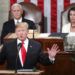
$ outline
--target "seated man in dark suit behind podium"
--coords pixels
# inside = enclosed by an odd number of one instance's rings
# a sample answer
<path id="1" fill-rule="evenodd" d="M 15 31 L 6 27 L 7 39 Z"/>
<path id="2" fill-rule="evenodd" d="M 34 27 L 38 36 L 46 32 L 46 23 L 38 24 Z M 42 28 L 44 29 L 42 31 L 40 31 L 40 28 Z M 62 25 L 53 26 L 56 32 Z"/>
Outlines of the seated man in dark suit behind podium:
<path id="1" fill-rule="evenodd" d="M 22 6 L 20 4 L 16 3 L 12 5 L 11 8 L 11 12 L 13 17 L 14 18 L 4 23 L 3 26 L 1 36 L 1 44 L 5 43 L 3 41 L 3 40 L 5 36 L 9 33 L 14 33 L 15 31 L 15 26 L 17 23 L 18 22 L 27 22 L 29 25 L 29 29 L 36 29 L 36 27 L 34 23 L 35 22 L 33 22 L 29 20 L 23 18 L 25 17 L 22 17 L 23 11 Z"/>
<path id="2" fill-rule="evenodd" d="M 4 45 L 0 53 L 0 63 L 3 64 L 6 60 L 7 62 L 7 69 L 15 69 L 13 70 L 18 69 L 32 69 L 36 66 L 37 62 L 38 62 L 44 65 L 49 65 L 49 64 L 54 62 L 56 54 L 60 51 L 59 50 L 57 44 L 54 44 L 51 49 L 47 48 L 48 52 L 48 55 L 44 54 L 41 50 L 41 44 L 38 42 L 31 39 L 27 38 L 28 30 L 28 24 L 25 22 L 21 22 L 23 23 L 20 23 L 17 25 L 16 26 L 15 32 L 17 36 L 17 39 L 15 39 L 12 41 L 4 44 Z"/>

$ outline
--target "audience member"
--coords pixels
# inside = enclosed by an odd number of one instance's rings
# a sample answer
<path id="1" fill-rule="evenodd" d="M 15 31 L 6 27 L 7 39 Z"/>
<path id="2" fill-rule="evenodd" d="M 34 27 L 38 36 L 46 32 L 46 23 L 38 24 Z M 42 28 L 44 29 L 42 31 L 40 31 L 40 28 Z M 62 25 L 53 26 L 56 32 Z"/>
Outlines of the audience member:
<path id="1" fill-rule="evenodd" d="M 3 42 L 3 40 L 6 35 L 10 33 L 14 33 L 15 31 L 15 25 L 20 22 L 27 22 L 29 25 L 29 29 L 33 29 L 34 28 L 35 29 L 36 28 L 34 23 L 31 21 L 23 18 L 25 17 L 22 17 L 23 11 L 22 6 L 20 4 L 16 3 L 12 5 L 11 8 L 11 12 L 13 17 L 14 18 L 4 23 L 3 26 L 1 34 L 1 45 Z"/>
<path id="2" fill-rule="evenodd" d="M 66 33 L 75 32 L 75 7 L 71 7 L 68 12 L 68 19 L 69 23 L 65 25 L 63 25 L 62 30 L 63 33 Z"/>

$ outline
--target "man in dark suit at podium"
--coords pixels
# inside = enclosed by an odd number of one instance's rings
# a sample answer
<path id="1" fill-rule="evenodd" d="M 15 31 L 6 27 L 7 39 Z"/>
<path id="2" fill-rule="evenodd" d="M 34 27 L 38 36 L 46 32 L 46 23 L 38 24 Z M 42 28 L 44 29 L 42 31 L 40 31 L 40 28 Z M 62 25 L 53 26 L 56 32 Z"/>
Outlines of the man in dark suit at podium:
<path id="1" fill-rule="evenodd" d="M 23 18 L 25 17 L 22 17 L 23 13 L 23 9 L 21 5 L 17 3 L 13 4 L 11 7 L 11 12 L 13 17 L 14 18 L 4 23 L 3 26 L 1 36 L 1 44 L 3 44 L 3 40 L 6 35 L 10 33 L 14 33 L 15 31 L 15 25 L 19 22 L 27 22 L 29 25 L 29 29 L 36 29 L 35 24 L 31 21 Z"/>
<path id="2" fill-rule="evenodd" d="M 29 39 L 27 38 L 28 30 L 28 24 L 25 22 L 23 22 L 16 25 L 16 27 L 15 32 L 17 36 L 17 39 L 15 39 L 12 41 L 8 43 L 4 44 L 4 45 L 0 53 L 0 63 L 3 64 L 6 60 L 7 62 L 7 69 L 32 69 L 36 66 L 37 62 L 38 62 L 44 65 L 49 65 L 49 64 L 54 62 L 56 54 L 60 51 L 59 50 L 57 44 L 54 44 L 51 49 L 47 48 L 48 52 L 48 55 L 44 54 L 41 49 L 41 44 L 38 42 L 31 39 Z"/>

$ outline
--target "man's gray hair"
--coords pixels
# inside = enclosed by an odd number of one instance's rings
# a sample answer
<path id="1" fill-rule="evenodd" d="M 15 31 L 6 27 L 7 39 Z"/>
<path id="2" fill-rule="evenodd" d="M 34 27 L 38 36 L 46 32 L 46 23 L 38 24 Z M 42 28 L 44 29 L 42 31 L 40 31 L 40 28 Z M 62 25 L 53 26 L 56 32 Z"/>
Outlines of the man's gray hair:
<path id="1" fill-rule="evenodd" d="M 12 9 L 17 6 L 21 9 L 23 10 L 22 6 L 18 3 L 16 3 L 12 5 L 11 8 Z"/>

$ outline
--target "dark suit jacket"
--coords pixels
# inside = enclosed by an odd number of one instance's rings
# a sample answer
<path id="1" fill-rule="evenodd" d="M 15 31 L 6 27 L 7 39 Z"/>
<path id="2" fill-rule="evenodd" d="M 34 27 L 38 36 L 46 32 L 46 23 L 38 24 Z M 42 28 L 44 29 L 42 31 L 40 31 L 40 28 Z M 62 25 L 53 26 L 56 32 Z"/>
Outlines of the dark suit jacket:
<path id="1" fill-rule="evenodd" d="M 24 63 L 24 67 L 22 67 L 18 56 L 17 43 L 17 41 L 15 40 L 9 43 L 5 44 L 4 44 L 3 48 L 0 54 L 0 63 L 4 64 L 2 63 L 6 62 L 4 61 L 7 60 L 7 69 L 15 69 L 16 66 L 18 70 L 19 69 L 23 69 L 21 68 L 26 69 L 31 69 L 35 67 L 37 63 L 38 62 L 44 65 L 47 65 L 51 63 L 47 55 L 42 52 L 41 51 L 41 47 L 40 43 L 37 42 L 32 40 L 29 40 L 28 50 L 27 53 L 26 62 Z"/>
<path id="2" fill-rule="evenodd" d="M 15 24 L 13 19 L 11 20 L 10 20 L 4 23 L 3 26 L 1 34 L 1 45 L 3 42 L 3 38 L 9 33 L 14 33 L 15 31 Z M 27 22 L 29 25 L 29 29 L 36 29 L 36 28 L 35 24 L 31 21 L 23 18 L 22 21 L 23 22 Z"/>

